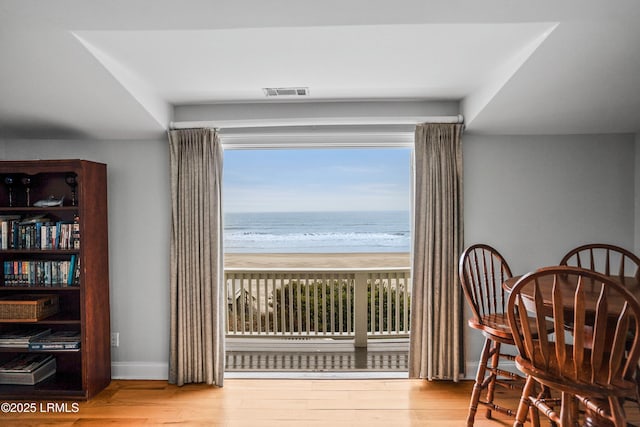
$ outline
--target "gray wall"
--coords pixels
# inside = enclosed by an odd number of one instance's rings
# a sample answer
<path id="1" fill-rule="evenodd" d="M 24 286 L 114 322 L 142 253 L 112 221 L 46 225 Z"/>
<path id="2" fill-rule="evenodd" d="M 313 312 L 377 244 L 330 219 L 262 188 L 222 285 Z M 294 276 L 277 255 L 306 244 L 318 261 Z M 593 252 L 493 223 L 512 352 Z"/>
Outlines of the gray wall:
<path id="1" fill-rule="evenodd" d="M 596 241 L 616 244 L 630 249 L 634 249 L 634 184 L 635 143 L 633 135 L 579 136 L 481 136 L 465 135 L 464 141 L 465 239 L 467 243 L 482 241 L 493 243 L 507 255 L 514 271 L 524 272 L 536 267 L 555 263 L 571 248 L 581 244 Z"/>
<path id="2" fill-rule="evenodd" d="M 464 135 L 465 199 L 465 243 L 487 242 L 497 247 L 508 259 L 514 271 L 519 273 L 557 262 L 567 249 L 585 242 L 602 241 L 637 249 L 637 201 L 632 184 L 639 179 L 640 159 L 636 149 L 640 142 L 640 138 L 630 135 L 586 136 L 490 136 Z M 81 158 L 108 163 L 112 331 L 120 331 L 120 347 L 113 350 L 113 376 L 120 378 L 166 378 L 168 353 L 170 195 L 168 169 L 168 145 L 166 140 L 125 142 L 119 141 L 83 142 L 77 141 L 18 140 L 0 142 L 0 159 Z M 465 327 L 467 374 L 473 375 L 482 343 L 480 335 Z"/>

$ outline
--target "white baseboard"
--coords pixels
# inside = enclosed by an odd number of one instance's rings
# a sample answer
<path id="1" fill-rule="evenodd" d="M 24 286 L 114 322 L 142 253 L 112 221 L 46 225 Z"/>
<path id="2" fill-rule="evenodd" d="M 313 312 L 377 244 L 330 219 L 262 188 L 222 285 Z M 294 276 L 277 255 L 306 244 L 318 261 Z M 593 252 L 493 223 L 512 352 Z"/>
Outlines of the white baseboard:
<path id="1" fill-rule="evenodd" d="M 136 379 L 143 380 L 168 380 L 168 363 L 156 362 L 112 362 L 112 378 L 117 379 L 132 380 Z"/>

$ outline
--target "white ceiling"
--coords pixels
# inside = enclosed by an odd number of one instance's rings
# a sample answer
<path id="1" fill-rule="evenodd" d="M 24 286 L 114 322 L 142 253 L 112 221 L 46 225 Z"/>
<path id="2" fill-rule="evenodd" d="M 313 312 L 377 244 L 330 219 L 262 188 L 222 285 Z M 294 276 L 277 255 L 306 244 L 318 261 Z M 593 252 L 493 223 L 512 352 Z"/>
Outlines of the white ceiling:
<path id="1" fill-rule="evenodd" d="M 469 132 L 505 134 L 640 133 L 640 1 L 618 0 L 615 7 L 600 0 L 537 1 L 524 4 L 494 0 L 421 1 L 417 0 L 327 0 L 323 1 L 251 0 L 208 1 L 130 0 L 91 1 L 81 0 L 0 0 L 0 137 L 123 139 L 152 138 L 162 135 L 173 119 L 174 107 L 203 104 L 233 104 L 236 112 L 238 103 L 281 103 L 289 100 L 265 99 L 262 87 L 308 86 L 311 95 L 297 102 L 321 103 L 332 102 L 374 103 L 412 101 L 457 101 Z"/>

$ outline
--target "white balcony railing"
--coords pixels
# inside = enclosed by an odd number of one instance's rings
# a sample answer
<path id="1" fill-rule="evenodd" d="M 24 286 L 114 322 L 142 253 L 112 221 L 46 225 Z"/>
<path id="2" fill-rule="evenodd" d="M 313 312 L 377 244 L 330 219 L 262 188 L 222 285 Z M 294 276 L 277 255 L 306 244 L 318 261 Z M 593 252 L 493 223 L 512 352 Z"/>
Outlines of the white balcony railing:
<path id="1" fill-rule="evenodd" d="M 316 337 L 320 338 L 352 337 L 357 347 L 365 347 L 369 336 L 405 337 L 409 332 L 410 288 L 410 268 L 354 269 L 249 269 L 227 268 L 225 272 L 226 293 L 228 300 L 227 335 L 231 337 L 275 337 L 290 338 Z"/>

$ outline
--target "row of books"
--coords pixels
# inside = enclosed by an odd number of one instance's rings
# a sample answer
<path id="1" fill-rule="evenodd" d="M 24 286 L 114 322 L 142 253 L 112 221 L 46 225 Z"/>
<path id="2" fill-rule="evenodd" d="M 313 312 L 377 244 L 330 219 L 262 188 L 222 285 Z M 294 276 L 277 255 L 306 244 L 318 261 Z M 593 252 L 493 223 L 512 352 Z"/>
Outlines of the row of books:
<path id="1" fill-rule="evenodd" d="M 40 249 L 44 250 L 59 249 L 80 249 L 80 227 L 78 220 L 70 221 L 53 221 L 46 216 L 40 215 L 34 217 L 24 218 L 14 215 L 0 216 L 0 249 Z"/>
<path id="2" fill-rule="evenodd" d="M 75 330 L 67 330 L 53 331 L 49 328 L 35 327 L 23 327 L 0 331 L 0 348 L 25 349 L 34 351 L 47 350 L 75 350 L 80 348 L 81 337 L 79 331 Z"/>
<path id="3" fill-rule="evenodd" d="M 4 261 L 4 286 L 33 286 L 62 287 L 75 286 L 79 284 L 80 269 L 79 268 L 79 259 L 74 253 L 69 260 L 10 260 Z"/>
<path id="4" fill-rule="evenodd" d="M 34 385 L 52 376 L 56 373 L 56 358 L 50 354 L 23 353 L 15 357 L 0 364 L 0 384 Z"/>

